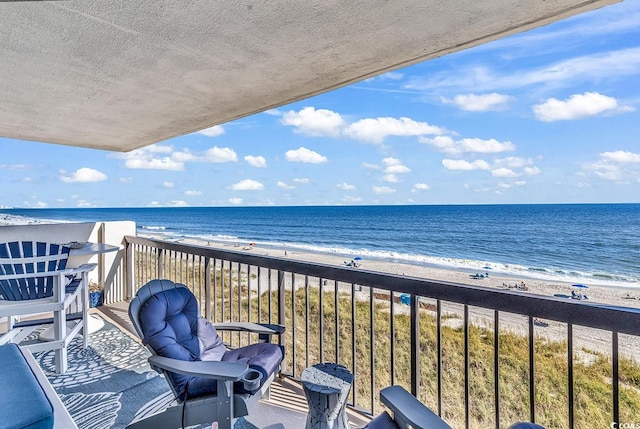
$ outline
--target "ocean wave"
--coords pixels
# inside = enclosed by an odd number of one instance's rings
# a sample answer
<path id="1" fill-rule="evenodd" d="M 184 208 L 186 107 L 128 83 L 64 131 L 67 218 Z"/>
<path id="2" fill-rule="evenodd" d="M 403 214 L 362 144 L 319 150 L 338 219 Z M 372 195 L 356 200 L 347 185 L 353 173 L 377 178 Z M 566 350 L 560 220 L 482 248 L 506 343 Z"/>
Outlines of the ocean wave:
<path id="1" fill-rule="evenodd" d="M 585 283 L 594 285 L 609 286 L 640 287 L 640 277 L 622 275 L 611 273 L 565 270 L 555 267 L 526 266 L 515 264 L 506 264 L 488 260 L 479 260 L 434 256 L 397 251 L 375 250 L 359 247 L 321 245 L 308 243 L 281 242 L 268 240 L 254 240 L 250 242 L 255 242 L 258 246 L 271 249 L 297 250 L 302 252 L 338 255 L 345 258 L 361 257 L 366 265 L 366 260 L 394 262 L 463 271 L 473 273 L 491 271 L 491 275 L 504 275 L 512 277 L 527 278 L 553 282 Z M 227 244 L 247 241 L 246 239 L 240 240 L 238 236 L 219 234 L 207 234 L 188 236 L 175 232 L 162 231 L 154 233 L 164 236 L 168 239 L 185 238 L 216 242 Z"/>
<path id="2" fill-rule="evenodd" d="M 610 273 L 579 271 L 572 270 L 567 271 L 554 267 L 531 267 L 514 264 L 505 264 L 487 260 L 477 260 L 447 257 L 442 257 L 382 250 L 372 250 L 364 248 L 352 248 L 345 246 L 327 246 L 305 243 L 262 241 L 252 240 L 259 246 L 267 248 L 297 250 L 312 253 L 320 253 L 336 255 L 346 258 L 361 257 L 366 265 L 366 260 L 385 261 L 410 264 L 472 272 L 485 272 L 490 269 L 493 275 L 502 275 L 548 281 L 583 283 L 605 286 L 615 286 L 640 287 L 640 277 L 627 276 Z M 238 242 L 237 237 L 221 236 L 197 236 L 193 238 L 224 242 Z"/>
<path id="3" fill-rule="evenodd" d="M 162 231 L 167 229 L 167 227 L 165 226 L 143 226 L 145 225 L 141 226 L 138 228 L 145 230 L 152 230 L 157 231 L 155 230 Z"/>

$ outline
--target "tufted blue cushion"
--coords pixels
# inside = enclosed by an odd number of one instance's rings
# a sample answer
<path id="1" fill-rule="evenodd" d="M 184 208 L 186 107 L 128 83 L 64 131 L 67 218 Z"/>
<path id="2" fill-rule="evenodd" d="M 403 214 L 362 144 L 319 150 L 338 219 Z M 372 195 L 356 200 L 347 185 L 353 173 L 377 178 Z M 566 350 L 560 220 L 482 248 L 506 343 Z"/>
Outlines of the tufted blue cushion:
<path id="1" fill-rule="evenodd" d="M 140 308 L 140 321 L 144 343 L 149 345 L 158 355 L 188 361 L 237 361 L 245 363 L 263 374 L 262 384 L 279 366 L 283 358 L 283 352 L 279 345 L 260 343 L 232 350 L 226 349 L 213 325 L 200 316 L 196 299 L 187 288 L 179 287 L 154 294 Z M 169 373 L 169 378 L 180 400 L 216 393 L 217 389 L 216 381 L 212 379 Z M 245 391 L 241 383 L 236 383 L 234 390 L 238 393 L 254 393 Z"/>

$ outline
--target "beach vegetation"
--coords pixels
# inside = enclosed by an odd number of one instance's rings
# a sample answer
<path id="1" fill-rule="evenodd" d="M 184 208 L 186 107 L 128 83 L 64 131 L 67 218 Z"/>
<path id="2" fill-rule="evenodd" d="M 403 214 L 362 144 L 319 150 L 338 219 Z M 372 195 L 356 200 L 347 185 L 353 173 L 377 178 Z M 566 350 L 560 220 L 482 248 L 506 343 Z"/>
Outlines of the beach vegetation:
<path id="1" fill-rule="evenodd" d="M 265 275 L 257 292 L 259 275 L 217 266 L 212 268 L 212 283 L 217 284 L 210 296 L 213 322 L 234 321 L 277 323 L 282 312 L 287 330 L 281 341 L 287 350 L 282 372 L 297 377 L 307 366 L 320 362 L 338 362 L 354 370 L 354 381 L 350 401 L 356 408 L 380 412 L 383 408 L 377 397 L 377 392 L 388 385 L 399 384 L 411 389 L 411 321 L 406 307 L 382 291 L 371 294 L 369 288 L 329 283 L 324 285 L 320 279 L 305 278 L 301 283 L 289 274 L 285 276 L 287 287 L 280 309 L 277 286 L 270 287 L 270 280 Z M 441 316 L 442 416 L 454 427 L 465 427 L 465 391 L 468 387 L 470 428 L 496 427 L 494 343 L 498 340 L 499 426 L 504 428 L 517 421 L 529 421 L 529 339 L 512 329 L 501 319 L 498 339 L 492 328 L 471 323 L 468 327 L 468 386 L 465 386 L 465 331 L 463 323 L 447 323 L 461 319 L 458 312 L 443 312 Z M 612 363 L 609 355 L 583 347 L 574 350 L 572 358 L 574 382 L 573 408 L 575 428 L 609 427 L 613 417 L 612 391 Z M 568 362 L 566 341 L 537 337 L 533 340 L 535 373 L 534 381 L 536 422 L 550 428 L 569 427 Z M 419 313 L 419 399 L 438 413 L 438 343 L 435 304 L 421 302 Z M 622 356 L 619 360 L 619 404 L 621 421 L 635 421 L 640 407 L 640 366 L 637 361 Z M 178 274 L 193 285 L 202 284 L 203 270 L 196 265 Z M 234 347 L 257 341 L 255 337 L 227 333 L 222 339 Z"/>

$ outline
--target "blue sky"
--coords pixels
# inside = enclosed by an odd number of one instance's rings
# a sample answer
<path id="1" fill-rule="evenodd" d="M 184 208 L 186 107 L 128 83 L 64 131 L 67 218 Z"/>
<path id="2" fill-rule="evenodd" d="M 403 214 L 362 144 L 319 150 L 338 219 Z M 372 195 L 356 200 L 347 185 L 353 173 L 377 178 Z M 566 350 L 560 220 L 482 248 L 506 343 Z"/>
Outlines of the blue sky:
<path id="1" fill-rule="evenodd" d="M 628 0 L 558 23 L 399 70 L 322 95 L 124 154 L 0 138 L 3 195 L 0 207 L 94 207 L 433 204 L 471 204 L 640 202 L 640 1 Z"/>

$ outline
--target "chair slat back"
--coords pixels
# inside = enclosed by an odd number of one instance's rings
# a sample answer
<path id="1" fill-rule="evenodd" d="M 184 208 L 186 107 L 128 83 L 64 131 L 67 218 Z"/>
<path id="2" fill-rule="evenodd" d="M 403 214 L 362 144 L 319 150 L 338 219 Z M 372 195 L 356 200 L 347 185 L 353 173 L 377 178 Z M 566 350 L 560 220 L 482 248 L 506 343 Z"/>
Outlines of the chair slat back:
<path id="1" fill-rule="evenodd" d="M 12 301 L 18 301 L 43 298 L 53 296 L 54 276 L 38 275 L 43 273 L 52 272 L 65 269 L 70 250 L 69 246 L 53 243 L 21 241 L 0 243 L 0 275 L 25 274 L 37 274 L 17 279 L 0 279 L 0 289 L 1 299 Z"/>

